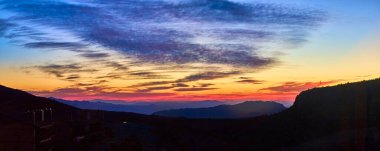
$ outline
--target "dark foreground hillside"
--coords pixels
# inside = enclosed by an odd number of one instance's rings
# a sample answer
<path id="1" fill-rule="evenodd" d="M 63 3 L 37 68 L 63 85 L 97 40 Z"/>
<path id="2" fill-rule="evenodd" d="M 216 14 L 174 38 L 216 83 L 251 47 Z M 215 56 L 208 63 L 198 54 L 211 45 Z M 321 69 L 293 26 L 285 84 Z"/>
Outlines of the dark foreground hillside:
<path id="1" fill-rule="evenodd" d="M 127 113 L 84 110 L 74 108 L 43 98 L 33 96 L 24 92 L 3 87 L 0 90 L 0 97 L 1 113 L 0 120 L 1 124 L 0 139 L 0 150 L 16 150 L 24 147 L 24 150 L 29 150 L 38 139 L 40 150 L 45 142 L 51 142 L 50 147 L 56 150 L 145 150 L 191 151 L 216 150 L 220 151 L 269 150 L 313 150 L 317 151 L 352 150 L 380 150 L 380 79 L 322 88 L 317 88 L 302 92 L 297 97 L 293 106 L 279 113 L 269 116 L 262 116 L 254 118 L 238 119 L 198 119 L 168 118 Z M 55 127 L 48 132 L 39 128 L 38 135 L 42 137 L 34 138 L 30 135 L 33 129 L 27 115 L 22 119 L 22 114 L 31 108 L 53 108 L 57 115 L 51 120 Z M 44 132 L 48 134 L 55 134 L 51 141 L 45 137 Z M 11 147 L 10 144 L 17 144 Z M 39 118 L 39 123 L 43 124 Z M 13 142 L 9 140 L 18 140 Z"/>
<path id="2" fill-rule="evenodd" d="M 126 113 L 106 112 L 95 110 L 83 110 L 76 108 L 42 97 L 37 97 L 25 92 L 18 90 L 0 86 L 0 151 L 38 151 L 57 150 L 61 151 L 82 150 L 114 150 L 115 146 L 122 142 L 113 134 L 118 134 L 113 123 L 118 123 L 115 125 L 122 125 L 126 118 L 131 121 L 136 120 L 146 122 L 140 119 L 150 119 L 140 114 Z M 134 139 L 129 139 L 126 146 L 133 149 L 136 148 L 137 141 Z M 108 121 L 115 119 L 116 122 Z M 125 131 L 122 135 L 126 133 Z"/>

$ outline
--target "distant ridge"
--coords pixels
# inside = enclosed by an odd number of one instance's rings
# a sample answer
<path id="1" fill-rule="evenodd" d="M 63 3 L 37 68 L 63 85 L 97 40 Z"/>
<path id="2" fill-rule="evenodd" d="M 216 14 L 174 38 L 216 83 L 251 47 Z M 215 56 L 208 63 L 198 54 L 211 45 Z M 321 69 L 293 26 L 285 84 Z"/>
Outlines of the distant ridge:
<path id="1" fill-rule="evenodd" d="M 107 102 L 106 100 L 86 101 L 72 101 L 54 98 L 50 98 L 52 99 L 59 102 L 75 107 L 82 109 L 100 110 L 109 111 L 126 112 L 130 112 L 149 115 L 155 112 L 164 110 L 173 109 L 188 108 L 192 108 L 211 107 L 219 105 L 224 104 L 224 102 L 211 100 L 201 101 L 189 101 L 179 102 L 181 101 L 173 102 L 136 102 L 128 104 L 122 104 L 118 103 L 118 104 L 113 103 L 114 101 Z"/>
<path id="2" fill-rule="evenodd" d="M 273 115 L 239 119 L 204 119 L 175 118 L 120 112 L 81 110 L 41 97 L 37 97 L 22 91 L 0 86 L 0 125 L 14 124 L 14 111 L 25 114 L 25 109 L 37 107 L 51 107 L 55 109 L 57 139 L 69 141 L 73 140 L 70 134 L 79 124 L 81 129 L 85 126 L 88 113 L 95 115 L 94 119 L 101 119 L 101 123 L 112 131 L 112 134 L 118 135 L 117 140 L 122 136 L 136 136 L 136 138 L 150 138 L 146 140 L 138 140 L 144 147 L 149 146 L 154 150 L 164 149 L 169 150 L 218 150 L 222 151 L 237 150 L 241 151 L 250 150 L 290 150 L 301 151 L 305 150 L 316 151 L 380 151 L 380 79 L 371 80 L 312 89 L 299 93 L 293 106 Z M 8 141 L 12 135 L 14 140 L 25 140 L 14 134 L 15 131 L 4 131 L 0 131 L 0 137 Z M 71 122 L 63 117 L 70 117 L 70 112 L 79 119 Z M 57 149 L 71 146 L 57 141 Z M 246 102 L 242 105 L 247 106 L 253 102 Z M 89 146 L 95 146 L 102 143 L 93 143 Z M 6 132 L 10 135 L 1 135 L 1 132 Z M 9 144 L 0 141 L 0 145 Z M 129 145 L 124 141 L 118 143 Z M 154 142 L 160 142 L 156 147 Z M 96 116 L 99 111 L 101 116 Z M 129 148 L 124 146 L 120 149 Z M 153 137 L 156 141 L 151 141 Z"/>
<path id="3" fill-rule="evenodd" d="M 177 149 L 185 148 L 191 150 L 282 150 L 301 151 L 305 150 L 310 151 L 380 151 L 380 79 L 371 80 L 359 82 L 342 84 L 334 86 L 315 88 L 301 92 L 296 98 L 294 105 L 287 109 L 274 115 L 236 120 L 232 120 L 182 119 L 181 123 L 161 123 L 165 129 L 159 131 L 164 135 L 163 138 L 168 139 L 165 143 L 177 145 Z"/>
<path id="4" fill-rule="evenodd" d="M 280 112 L 286 109 L 282 104 L 274 102 L 258 101 L 248 101 L 234 105 L 221 105 L 213 107 L 205 108 L 197 108 L 189 109 L 191 108 L 181 109 L 177 109 L 161 111 L 154 113 L 154 115 L 164 116 L 169 117 L 175 117 L 198 118 L 215 118 L 219 119 L 238 118 L 243 118 L 254 117 L 262 115 L 269 115 Z"/>

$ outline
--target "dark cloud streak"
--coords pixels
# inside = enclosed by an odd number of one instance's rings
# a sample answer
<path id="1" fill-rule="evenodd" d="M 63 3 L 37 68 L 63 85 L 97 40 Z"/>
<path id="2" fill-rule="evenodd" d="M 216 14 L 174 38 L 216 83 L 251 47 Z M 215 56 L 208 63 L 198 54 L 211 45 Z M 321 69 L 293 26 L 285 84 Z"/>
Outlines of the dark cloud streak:
<path id="1" fill-rule="evenodd" d="M 46 48 L 55 49 L 60 48 L 73 49 L 84 48 L 85 46 L 79 43 L 73 42 L 30 42 L 32 43 L 28 43 L 24 44 L 25 47 L 30 48 Z"/>
<path id="2" fill-rule="evenodd" d="M 169 81 L 158 81 L 142 83 L 130 86 L 130 88 L 134 88 L 147 87 L 147 88 L 136 90 L 139 92 L 149 92 L 155 90 L 160 90 L 176 88 L 175 91 L 199 91 L 217 89 L 215 88 L 207 88 L 210 86 L 215 85 L 211 83 L 202 83 L 197 86 L 194 86 L 190 88 L 186 88 L 190 86 L 184 83 L 189 82 L 193 82 L 203 80 L 212 80 L 217 79 L 224 78 L 240 74 L 240 72 L 238 71 L 232 71 L 230 72 L 208 72 L 193 74 L 180 79 Z M 161 86 L 163 85 L 171 85 L 169 86 Z M 156 87 L 151 87 L 153 86 L 158 86 Z"/>
<path id="3" fill-rule="evenodd" d="M 249 77 L 240 77 L 240 80 L 239 80 L 235 82 L 246 84 L 261 84 L 265 82 L 265 81 L 253 79 Z"/>
<path id="4" fill-rule="evenodd" d="M 217 88 L 207 88 L 197 87 L 195 88 L 182 88 L 174 89 L 174 91 L 203 91 L 210 90 L 219 89 Z"/>
<path id="5" fill-rule="evenodd" d="M 149 92 L 157 90 L 166 90 L 174 88 L 173 86 L 160 86 L 158 87 L 149 87 L 144 89 L 140 89 L 135 92 Z"/>
<path id="6" fill-rule="evenodd" d="M 69 74 L 86 73 L 91 73 L 99 71 L 95 69 L 88 69 L 84 67 L 79 64 L 74 63 L 72 64 L 64 64 L 66 65 L 53 64 L 37 66 L 30 67 L 33 68 L 35 68 L 40 70 L 41 71 L 46 73 L 51 74 L 59 78 L 63 78 L 69 80 L 76 79 L 80 77 L 78 76 L 69 75 L 68 77 L 64 78 L 65 76 L 65 74 Z"/>
<path id="7" fill-rule="evenodd" d="M 323 86 L 336 83 L 337 82 L 339 81 L 335 80 L 331 80 L 333 81 L 309 82 L 286 82 L 281 84 L 277 86 L 268 87 L 266 88 L 260 89 L 260 91 L 265 91 L 282 92 L 298 92 L 312 88 L 317 87 Z"/>
<path id="8" fill-rule="evenodd" d="M 81 54 L 82 57 L 93 59 L 100 59 L 105 58 L 111 56 L 109 54 L 105 53 L 88 53 L 90 52 Z"/>
<path id="9" fill-rule="evenodd" d="M 191 75 L 181 79 L 178 79 L 177 82 L 189 82 L 203 80 L 210 80 L 222 78 L 229 77 L 235 75 L 237 75 L 241 73 L 240 71 L 233 71 L 229 72 L 207 72 L 195 74 Z"/>

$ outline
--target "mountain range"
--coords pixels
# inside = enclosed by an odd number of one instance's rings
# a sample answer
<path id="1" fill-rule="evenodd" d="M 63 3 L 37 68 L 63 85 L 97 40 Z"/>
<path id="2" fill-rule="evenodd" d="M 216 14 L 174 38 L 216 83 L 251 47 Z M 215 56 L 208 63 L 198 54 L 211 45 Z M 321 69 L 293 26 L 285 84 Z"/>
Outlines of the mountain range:
<path id="1" fill-rule="evenodd" d="M 380 79 L 344 84 L 334 86 L 315 88 L 301 92 L 296 98 L 294 105 L 287 109 L 279 113 L 268 116 L 262 116 L 237 120 L 235 119 L 225 120 L 189 119 L 172 122 L 163 122 L 159 123 L 161 140 L 165 140 L 165 144 L 175 149 L 185 148 L 191 150 L 283 150 L 289 150 L 328 151 L 348 150 L 357 151 L 375 151 L 380 150 Z"/>
<path id="2" fill-rule="evenodd" d="M 176 117 L 197 118 L 208 118 L 212 119 L 219 118 L 217 119 L 229 118 L 245 118 L 254 117 L 262 115 L 269 115 L 280 112 L 286 109 L 282 104 L 274 102 L 258 101 L 248 101 L 233 105 L 219 105 L 214 107 L 202 108 L 196 108 L 174 109 L 155 112 L 154 115 L 164 116 L 169 117 Z"/>
<path id="3" fill-rule="evenodd" d="M 380 79 L 365 81 L 320 88 L 316 88 L 301 92 L 296 98 L 294 105 L 278 113 L 270 115 L 264 115 L 252 118 L 232 119 L 191 119 L 171 117 L 165 117 L 154 115 L 145 115 L 132 113 L 91 110 L 86 110 L 73 107 L 42 97 L 37 97 L 22 91 L 0 86 L 0 150 L 32 150 L 26 144 L 34 142 L 30 140 L 34 127 L 30 122 L 30 110 L 39 111 L 48 108 L 53 109 L 54 137 L 53 145 L 55 150 L 94 150 L 119 151 L 127 149 L 134 150 L 166 150 L 170 151 L 181 150 L 216 150 L 225 151 L 238 150 L 242 151 L 255 150 L 300 150 L 323 151 L 353 150 L 358 151 L 375 151 L 380 150 Z M 82 138 L 86 141 L 74 141 Z"/>
<path id="4" fill-rule="evenodd" d="M 149 115 L 156 112 L 164 110 L 174 109 L 189 108 L 198 108 L 211 107 L 219 105 L 225 104 L 225 102 L 211 100 L 199 101 L 188 101 L 156 102 L 134 102 L 130 103 L 126 102 L 101 100 L 87 101 L 72 101 L 54 98 L 50 98 L 52 99 L 59 102 L 75 107 L 82 109 L 101 110 L 109 111 L 126 112 L 130 112 Z"/>

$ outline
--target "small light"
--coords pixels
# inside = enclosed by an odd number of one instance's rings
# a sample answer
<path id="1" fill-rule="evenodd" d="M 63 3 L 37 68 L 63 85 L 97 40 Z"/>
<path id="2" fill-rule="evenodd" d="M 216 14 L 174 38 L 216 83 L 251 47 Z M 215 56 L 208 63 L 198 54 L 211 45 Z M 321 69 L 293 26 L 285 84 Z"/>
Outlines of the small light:
<path id="1" fill-rule="evenodd" d="M 127 121 L 123 121 L 123 124 L 127 124 Z"/>

